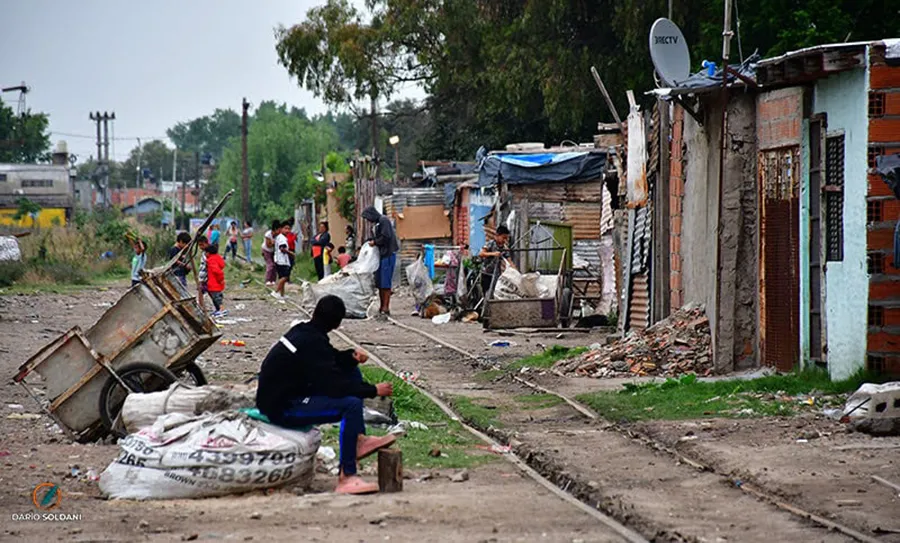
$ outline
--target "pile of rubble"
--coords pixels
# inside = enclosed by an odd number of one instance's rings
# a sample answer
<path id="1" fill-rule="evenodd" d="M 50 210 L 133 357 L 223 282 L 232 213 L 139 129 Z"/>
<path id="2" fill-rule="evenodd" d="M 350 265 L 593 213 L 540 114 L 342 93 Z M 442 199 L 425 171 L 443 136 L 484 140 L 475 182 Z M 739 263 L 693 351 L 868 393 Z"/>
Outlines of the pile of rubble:
<path id="1" fill-rule="evenodd" d="M 667 318 L 640 332 L 633 333 L 611 344 L 589 351 L 580 357 L 559 361 L 554 369 L 562 372 L 594 377 L 663 376 L 674 376 L 689 373 L 705 376 L 712 374 L 711 339 L 709 321 L 702 306 L 692 305 L 680 309 Z"/>

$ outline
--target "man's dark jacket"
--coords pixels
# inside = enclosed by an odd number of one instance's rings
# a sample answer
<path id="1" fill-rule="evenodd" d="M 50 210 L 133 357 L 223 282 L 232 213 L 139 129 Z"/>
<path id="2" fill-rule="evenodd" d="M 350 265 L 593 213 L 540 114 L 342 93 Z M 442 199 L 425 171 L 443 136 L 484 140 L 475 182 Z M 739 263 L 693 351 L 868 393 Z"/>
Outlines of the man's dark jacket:
<path id="1" fill-rule="evenodd" d="M 290 405 L 291 400 L 314 396 L 375 398 L 377 389 L 372 385 L 354 379 L 352 370 L 358 365 L 351 350 L 339 351 L 330 344 L 328 336 L 311 323 L 305 322 L 292 327 L 283 337 L 297 352 L 293 352 L 281 339 L 271 349 L 262 364 L 256 398 L 257 407 L 265 415 L 276 418 Z"/>

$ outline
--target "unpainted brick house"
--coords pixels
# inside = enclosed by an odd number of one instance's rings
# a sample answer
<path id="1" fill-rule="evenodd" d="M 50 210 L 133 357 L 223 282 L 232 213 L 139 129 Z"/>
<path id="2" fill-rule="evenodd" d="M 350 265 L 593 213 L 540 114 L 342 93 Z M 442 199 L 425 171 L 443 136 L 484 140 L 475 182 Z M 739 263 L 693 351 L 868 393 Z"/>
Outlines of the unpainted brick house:
<path id="1" fill-rule="evenodd" d="M 671 101 L 668 198 L 670 270 L 668 297 L 672 308 L 692 302 L 705 303 L 713 328 L 714 359 L 720 372 L 767 365 L 786 371 L 797 366 L 826 366 L 833 378 L 844 378 L 863 368 L 900 374 L 900 265 L 893 260 L 894 227 L 900 218 L 900 203 L 874 169 L 877 156 L 900 153 L 900 40 L 818 46 L 755 62 L 755 78 L 733 78 L 729 83 L 724 140 L 722 136 L 723 106 L 721 81 L 702 87 L 667 89 L 657 93 Z"/>

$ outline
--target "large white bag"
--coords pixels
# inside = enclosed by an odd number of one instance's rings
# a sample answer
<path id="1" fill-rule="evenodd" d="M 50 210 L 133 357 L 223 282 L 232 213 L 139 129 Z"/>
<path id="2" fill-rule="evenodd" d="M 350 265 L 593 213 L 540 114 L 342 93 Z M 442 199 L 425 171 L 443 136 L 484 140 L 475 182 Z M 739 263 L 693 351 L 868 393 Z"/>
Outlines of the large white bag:
<path id="1" fill-rule="evenodd" d="M 238 386 L 226 387 L 210 385 L 195 387 L 190 387 L 176 381 L 167 390 L 152 393 L 130 394 L 126 397 L 121 410 L 121 419 L 127 432 L 134 433 L 145 427 L 152 426 L 158 417 L 166 414 L 179 413 L 188 415 L 203 414 L 203 406 L 213 396 L 222 398 L 217 402 L 221 407 L 209 411 L 235 410 L 244 407 L 253 407 L 255 403 L 255 389 L 250 386 Z"/>
<path id="2" fill-rule="evenodd" d="M 330 275 L 315 283 L 304 282 L 301 288 L 302 292 L 302 304 L 309 306 L 313 306 L 322 298 L 328 295 L 334 295 L 339 297 L 344 301 L 348 317 L 357 318 L 365 318 L 367 308 L 376 294 L 374 275 L 380 264 L 378 248 L 366 244 L 362 248 L 356 261 L 348 265 L 336 273 Z"/>
<path id="3" fill-rule="evenodd" d="M 152 499 L 197 498 L 238 493 L 290 484 L 308 486 L 314 477 L 315 457 L 321 441 L 320 432 L 314 428 L 307 432 L 286 429 L 252 419 L 240 412 L 231 412 L 193 416 L 176 413 L 160 416 L 153 425 L 119 440 L 120 454 L 100 475 L 100 490 L 109 498 Z"/>

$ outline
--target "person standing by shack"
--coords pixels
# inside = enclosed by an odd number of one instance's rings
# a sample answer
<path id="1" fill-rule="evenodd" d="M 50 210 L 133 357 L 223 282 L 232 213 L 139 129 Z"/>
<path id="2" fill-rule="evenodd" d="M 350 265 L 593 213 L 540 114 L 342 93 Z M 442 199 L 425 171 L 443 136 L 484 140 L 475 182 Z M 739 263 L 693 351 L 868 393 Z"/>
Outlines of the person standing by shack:
<path id="1" fill-rule="evenodd" d="M 281 224 L 278 220 L 272 222 L 270 230 L 265 231 L 263 243 L 261 247 L 261 252 L 265 262 L 265 286 L 274 286 L 277 279 L 275 259 L 274 260 L 275 250 L 275 238 L 280 234 Z"/>
<path id="2" fill-rule="evenodd" d="M 386 382 L 373 385 L 365 382 L 357 365 L 367 362 L 368 356 L 361 351 L 347 350 L 339 351 L 330 344 L 328 334 L 339 327 L 346 313 L 345 303 L 337 296 L 327 295 L 317 303 L 310 321 L 294 325 L 274 345 L 261 364 L 256 400 L 257 408 L 276 425 L 289 428 L 340 422 L 340 469 L 336 493 L 367 494 L 377 492 L 379 485 L 367 482 L 357 475 L 357 461 L 391 445 L 397 437 L 390 434 L 378 437 L 366 436 L 363 414 L 363 398 L 385 397 L 393 395 L 392 383 Z"/>
<path id="3" fill-rule="evenodd" d="M 290 264 L 292 271 L 296 262 L 296 250 L 298 237 L 294 230 L 295 220 L 293 217 L 284 222 L 284 233 L 287 239 L 289 252 Z M 288 282 L 290 282 L 290 275 L 288 278 Z"/>
<path id="4" fill-rule="evenodd" d="M 205 248 L 205 252 L 207 260 L 207 289 L 215 310 L 212 314 L 213 317 L 218 317 L 223 315 L 222 307 L 223 303 L 225 286 L 225 276 L 224 271 L 226 264 L 222 256 L 218 254 L 218 246 L 210 244 Z"/>
<path id="5" fill-rule="evenodd" d="M 493 239 L 483 246 L 478 256 L 482 259 L 481 277 L 482 291 L 483 298 L 487 299 L 495 271 L 502 273 L 505 263 L 509 262 L 510 255 L 508 244 L 510 233 L 509 229 L 504 225 L 497 226 L 497 228 Z"/>
<path id="6" fill-rule="evenodd" d="M 241 237 L 245 254 L 245 257 L 248 264 L 252 263 L 251 254 L 252 243 L 252 239 L 254 234 L 254 230 L 250 221 L 244 221 L 244 227 L 241 233 Z"/>
<path id="7" fill-rule="evenodd" d="M 182 232 L 177 235 L 176 242 L 168 251 L 168 257 L 170 260 L 175 258 L 181 251 L 191 240 L 190 234 L 186 232 Z M 172 272 L 176 276 L 183 286 L 187 287 L 187 276 L 189 264 L 184 256 L 173 265 Z"/>
<path id="8" fill-rule="evenodd" d="M 373 236 L 369 239 L 369 244 L 378 248 L 380 259 L 379 268 L 376 274 L 376 286 L 379 291 L 380 308 L 379 315 L 390 316 L 390 303 L 392 292 L 392 283 L 396 260 L 396 253 L 400 250 L 393 226 L 388 218 L 377 211 L 374 207 L 370 206 L 362 212 L 362 216 L 368 221 L 374 223 Z"/>
<path id="9" fill-rule="evenodd" d="M 313 239 L 311 243 L 311 251 L 318 280 L 322 280 L 325 276 L 324 269 L 324 252 L 326 247 L 331 243 L 331 239 L 329 231 L 328 221 L 324 221 L 319 224 L 317 235 Z"/>
<path id="10" fill-rule="evenodd" d="M 291 272 L 291 261 L 290 259 L 291 253 L 289 249 L 286 233 L 289 228 L 288 224 L 284 223 L 281 230 L 275 239 L 275 249 L 274 260 L 276 267 L 278 278 L 276 289 L 272 294 L 276 299 L 282 299 L 284 296 L 284 292 L 286 284 L 289 280 Z"/>
<path id="11" fill-rule="evenodd" d="M 220 233 L 220 228 L 218 222 L 213 222 L 207 235 L 208 240 L 211 245 L 218 245 L 220 237 L 221 231 Z"/>
<path id="12" fill-rule="evenodd" d="M 146 246 L 141 238 L 135 238 L 133 241 L 133 245 L 134 253 L 131 264 L 131 281 L 132 287 L 142 282 L 140 272 L 143 271 L 146 265 Z"/>

